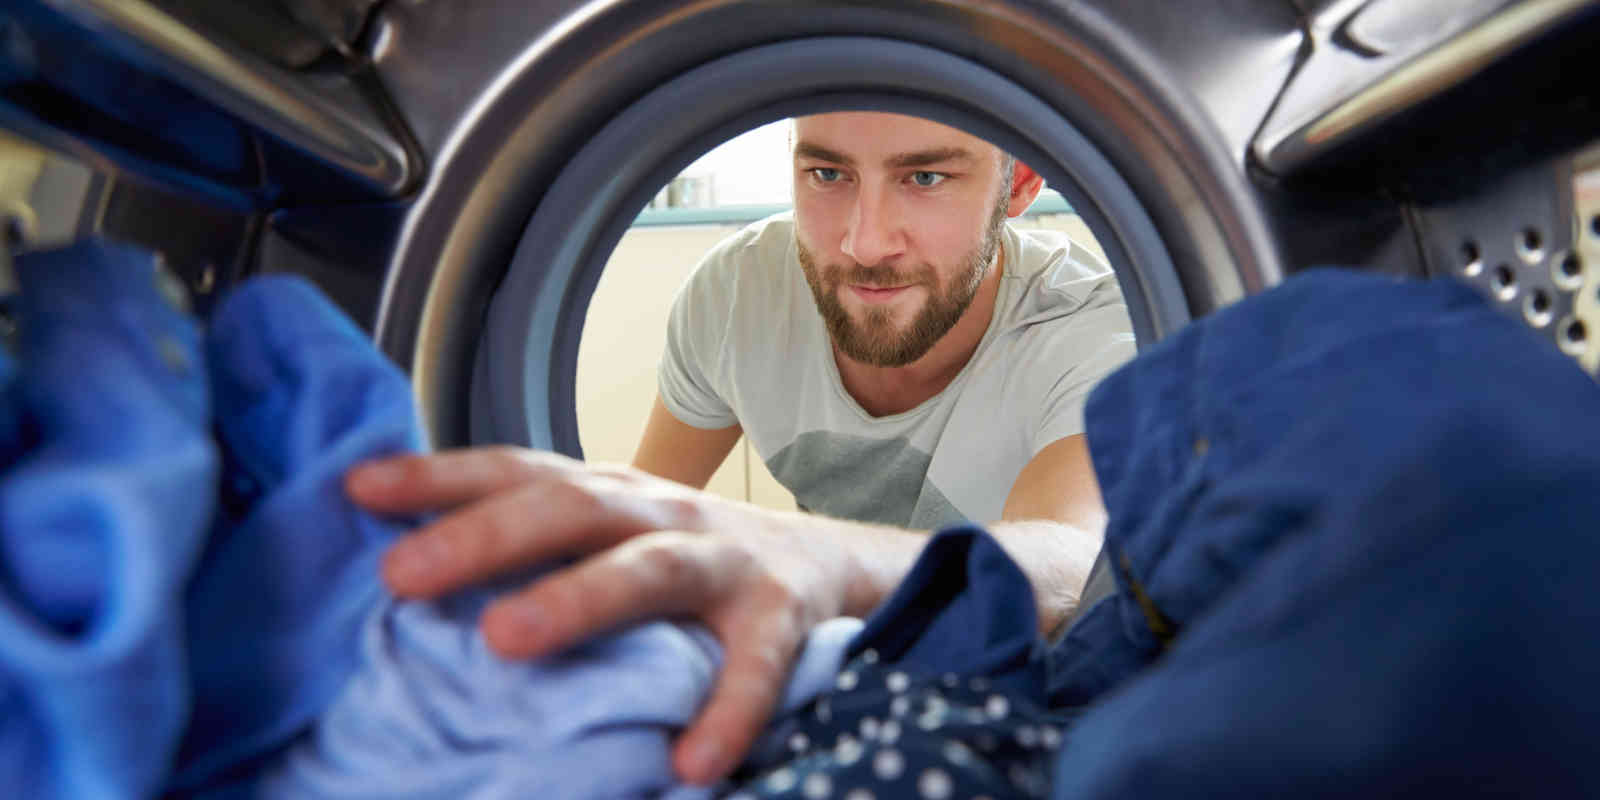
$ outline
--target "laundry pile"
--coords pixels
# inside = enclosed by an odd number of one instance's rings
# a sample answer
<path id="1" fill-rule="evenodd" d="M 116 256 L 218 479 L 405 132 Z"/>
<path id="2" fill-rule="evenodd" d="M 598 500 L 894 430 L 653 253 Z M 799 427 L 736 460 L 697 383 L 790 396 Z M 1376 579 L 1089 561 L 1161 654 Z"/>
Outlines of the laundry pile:
<path id="1" fill-rule="evenodd" d="M 397 602 L 381 591 L 376 558 L 408 521 L 383 521 L 355 508 L 341 492 L 344 470 L 367 458 L 419 449 L 420 439 L 407 380 L 321 294 L 300 279 L 280 276 L 251 279 L 229 294 L 204 322 L 185 312 L 182 297 L 149 254 L 126 246 L 92 242 L 19 257 L 15 352 L 0 351 L 0 578 L 0 783 L 29 798 L 188 796 L 327 797 L 445 797 L 535 794 L 564 797 L 709 797 L 735 788 L 681 786 L 669 768 L 670 743 L 707 697 L 722 657 L 716 640 L 695 625 L 645 624 L 537 662 L 507 662 L 489 652 L 475 622 L 497 590 L 526 581 L 536 570 L 435 602 Z M 984 533 L 947 533 L 947 538 L 980 537 L 981 569 L 1005 575 L 1010 594 L 975 591 L 925 596 L 932 575 L 963 575 L 968 546 L 937 546 L 898 596 L 875 621 L 836 619 L 814 629 L 791 679 L 782 709 L 814 715 L 815 699 L 840 685 L 846 650 L 883 652 L 882 671 L 942 653 L 947 667 L 968 658 L 962 679 L 994 674 L 985 724 L 999 731 L 1027 723 L 1029 703 L 1019 698 L 1014 713 L 993 716 L 1007 689 L 1001 673 L 1031 665 L 1024 688 L 1042 691 L 1042 652 L 1031 616 L 1016 617 L 999 598 L 1029 596 L 1025 581 Z M 778 726 L 744 774 L 804 756 L 790 728 Z M 938 755 L 934 732 L 912 729 L 905 738 L 911 769 L 920 751 Z M 1042 788 L 1046 748 L 1016 752 Z M 932 613 L 957 596 L 984 601 L 983 612 Z M 897 657 L 925 629 L 924 647 Z M 1005 634 L 983 635 L 983 626 L 998 622 Z M 838 721 L 857 725 L 841 701 Z"/>
<path id="2" fill-rule="evenodd" d="M 360 459 L 419 447 L 407 380 L 374 352 L 359 330 L 302 281 L 279 277 L 254 280 L 225 300 L 204 327 L 184 311 L 182 298 L 149 253 L 100 241 L 18 257 L 14 352 L 0 355 L 0 551 L 5 600 L 0 609 L 0 781 L 17 797 L 143 797 L 174 789 L 222 785 L 283 744 L 318 717 L 358 664 L 357 633 L 380 595 L 375 559 L 398 528 L 355 511 L 340 495 L 340 475 Z"/>
<path id="3" fill-rule="evenodd" d="M 981 528 L 960 525 L 932 537 L 904 582 L 867 620 L 833 619 L 811 632 L 773 725 L 730 780 L 714 788 L 677 784 L 669 765 L 671 743 L 704 702 L 721 662 L 719 643 L 695 624 L 646 623 L 536 662 L 504 662 L 488 650 L 475 623 L 486 601 L 539 570 L 433 602 L 396 602 L 378 585 L 377 556 L 412 520 L 382 520 L 355 509 L 340 487 L 351 464 L 421 446 L 407 380 L 308 283 L 282 275 L 245 281 L 203 322 L 189 315 L 148 253 L 92 241 L 19 258 L 15 338 L 0 349 L 0 787 L 15 797 L 663 797 L 820 798 L 1371 796 L 1445 790 L 1459 796 L 1600 794 L 1600 695 L 1592 690 L 1599 660 L 1600 385 L 1465 287 L 1320 269 L 1202 320 L 1155 345 L 1101 383 L 1085 410 L 1091 453 L 1110 516 L 1105 545 L 1117 587 L 1053 643 L 1040 637 L 1032 588 L 1002 548 Z"/>

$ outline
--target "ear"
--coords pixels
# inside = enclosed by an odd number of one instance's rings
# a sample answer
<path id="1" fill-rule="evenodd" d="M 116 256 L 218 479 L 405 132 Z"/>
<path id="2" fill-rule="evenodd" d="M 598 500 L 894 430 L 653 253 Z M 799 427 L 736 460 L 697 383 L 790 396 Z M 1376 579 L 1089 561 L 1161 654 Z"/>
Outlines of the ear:
<path id="1" fill-rule="evenodd" d="M 1019 160 L 1015 163 L 1006 214 L 1010 217 L 1017 217 L 1028 209 L 1042 190 L 1045 181 L 1032 168 Z"/>

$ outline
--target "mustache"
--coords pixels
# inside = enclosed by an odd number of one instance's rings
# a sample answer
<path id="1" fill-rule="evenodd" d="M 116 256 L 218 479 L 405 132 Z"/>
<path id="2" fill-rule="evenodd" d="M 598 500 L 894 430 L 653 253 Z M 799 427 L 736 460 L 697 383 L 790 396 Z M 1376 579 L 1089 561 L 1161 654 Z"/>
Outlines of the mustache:
<path id="1" fill-rule="evenodd" d="M 931 267 L 913 271 L 903 271 L 881 266 L 868 267 L 855 262 L 847 264 L 835 264 L 828 267 L 825 278 L 829 283 L 838 284 L 846 283 L 875 289 L 892 288 L 931 282 Z"/>

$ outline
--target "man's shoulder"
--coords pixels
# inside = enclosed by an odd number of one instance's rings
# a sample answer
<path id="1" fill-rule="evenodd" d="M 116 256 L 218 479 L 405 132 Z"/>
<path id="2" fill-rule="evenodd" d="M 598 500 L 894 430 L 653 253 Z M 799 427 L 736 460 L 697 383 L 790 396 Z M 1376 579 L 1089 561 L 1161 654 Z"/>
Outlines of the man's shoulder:
<path id="1" fill-rule="evenodd" d="M 699 315 L 729 313 L 743 298 L 751 302 L 767 302 L 783 274 L 793 236 L 792 215 L 784 213 L 754 222 L 720 240 L 703 254 L 679 290 L 680 301 L 688 301 L 697 306 Z"/>
<path id="2" fill-rule="evenodd" d="M 740 341 L 753 332 L 773 328 L 775 321 L 797 315 L 803 287 L 796 289 L 798 266 L 791 268 L 793 235 L 792 215 L 785 213 L 754 222 L 724 238 L 706 252 L 682 285 L 674 302 L 673 318 L 680 327 L 701 331 L 706 338 L 719 337 Z M 737 347 L 734 355 L 742 355 L 746 349 Z"/>
<path id="3" fill-rule="evenodd" d="M 1100 255 L 1068 233 L 1058 230 L 1009 228 L 1014 254 L 1013 267 L 1006 274 L 1011 292 L 1009 313 L 1016 325 L 1029 325 L 1070 316 L 1079 311 L 1111 305 L 1126 307 L 1115 273 Z"/>
<path id="4" fill-rule="evenodd" d="M 731 281 L 744 272 L 766 267 L 764 273 L 775 273 L 788 256 L 793 240 L 794 226 L 792 212 L 783 212 L 749 224 L 721 240 L 708 251 L 695 272 L 697 279 L 701 274 L 708 273 L 707 278 L 723 278 Z"/>

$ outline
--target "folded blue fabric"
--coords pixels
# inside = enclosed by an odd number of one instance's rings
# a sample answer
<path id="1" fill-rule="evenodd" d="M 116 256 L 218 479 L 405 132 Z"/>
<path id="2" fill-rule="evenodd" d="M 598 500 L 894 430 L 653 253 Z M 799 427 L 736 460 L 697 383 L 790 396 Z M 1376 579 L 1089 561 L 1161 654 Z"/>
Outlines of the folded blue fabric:
<path id="1" fill-rule="evenodd" d="M 157 793 L 172 762 L 189 707 L 180 601 L 212 518 L 219 461 L 208 431 L 208 395 L 197 328 L 159 289 L 160 273 L 148 253 L 93 241 L 63 250 L 22 255 L 15 262 L 21 293 L 15 302 L 20 329 L 15 380 L 4 394 L 12 451 L 0 484 L 0 782 L 8 796 L 36 798 L 139 797 Z"/>
<path id="2" fill-rule="evenodd" d="M 490 651 L 476 625 L 483 606 L 495 591 L 489 588 L 434 602 L 386 602 L 371 616 L 362 634 L 362 666 L 312 732 L 261 774 L 254 796 L 272 798 L 446 798 L 557 797 L 571 800 L 650 797 L 689 800 L 713 796 L 714 789 L 677 784 L 670 762 L 672 738 L 686 726 L 708 696 L 722 657 L 715 638 L 698 626 L 654 622 L 597 639 L 565 653 L 533 661 L 505 661 Z M 861 621 L 842 617 L 813 629 L 785 693 L 784 708 L 794 709 L 831 685 L 851 636 L 861 629 Z"/>
<path id="3" fill-rule="evenodd" d="M 230 774 L 248 774 L 252 760 L 274 751 L 317 719 L 357 666 L 361 623 L 381 597 L 376 558 L 401 529 L 356 508 L 343 493 L 343 473 L 360 460 L 421 449 L 409 382 L 332 303 L 303 279 L 270 275 L 244 283 L 217 306 L 210 321 L 205 357 L 216 408 L 215 432 L 225 454 L 222 499 L 203 558 L 184 598 L 194 705 L 172 789 L 191 790 L 225 783 Z"/>
<path id="4" fill-rule="evenodd" d="M 771 727 L 740 774 L 743 785 L 734 798 L 911 797 L 1043 797 L 1048 791 L 1048 769 L 1070 715 L 1047 711 L 1047 661 L 1030 583 L 996 541 L 980 528 L 962 527 L 943 531 L 932 538 L 895 592 L 876 610 L 850 645 L 851 659 L 836 679 L 834 689 Z"/>
<path id="5" fill-rule="evenodd" d="M 1400 794 L 1600 796 L 1600 768 L 1592 759 L 1600 710 L 1592 679 L 1600 656 L 1600 601 L 1593 589 L 1600 542 L 1593 529 L 1600 509 L 1600 386 L 1526 328 L 1497 314 L 1469 289 L 1449 282 L 1409 283 L 1342 271 L 1314 271 L 1190 326 L 1108 378 L 1088 401 L 1088 437 L 1111 518 L 1106 537 L 1119 588 L 1069 631 L 1061 656 L 1060 699 L 1096 702 L 1071 731 L 1056 767 L 1054 797 L 1390 796 Z"/>

